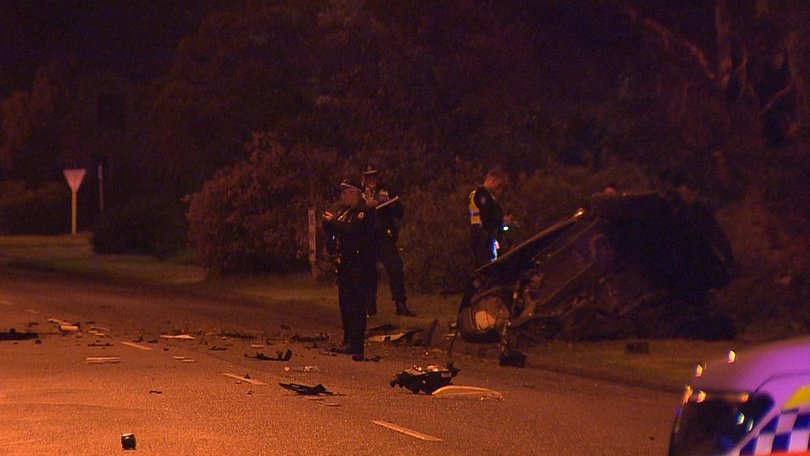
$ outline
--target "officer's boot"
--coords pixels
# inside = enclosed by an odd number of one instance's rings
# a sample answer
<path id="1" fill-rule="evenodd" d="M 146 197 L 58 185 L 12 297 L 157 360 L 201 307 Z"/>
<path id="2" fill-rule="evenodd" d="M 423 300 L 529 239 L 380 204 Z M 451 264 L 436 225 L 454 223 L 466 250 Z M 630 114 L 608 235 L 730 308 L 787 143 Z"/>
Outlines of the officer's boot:
<path id="1" fill-rule="evenodd" d="M 416 313 L 415 313 L 408 309 L 406 304 L 405 301 L 399 301 L 395 303 L 396 309 L 396 314 L 400 316 L 412 317 L 416 317 Z"/>

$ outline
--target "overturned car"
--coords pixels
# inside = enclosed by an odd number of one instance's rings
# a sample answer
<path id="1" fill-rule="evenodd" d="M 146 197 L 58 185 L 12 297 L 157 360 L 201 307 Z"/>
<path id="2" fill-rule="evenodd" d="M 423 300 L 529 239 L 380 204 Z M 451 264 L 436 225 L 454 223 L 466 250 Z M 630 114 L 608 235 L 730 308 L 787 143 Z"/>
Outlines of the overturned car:
<path id="1" fill-rule="evenodd" d="M 531 339 L 589 340 L 628 337 L 680 337 L 721 339 L 734 337 L 734 328 L 730 318 L 711 312 L 710 291 L 728 284 L 733 256 L 726 236 L 710 212 L 698 203 L 689 204 L 674 195 L 641 194 L 598 194 L 593 196 L 590 208 L 581 210 L 549 227 L 473 273 L 458 314 L 458 330 L 464 341 L 485 343 L 501 342 L 503 353 L 508 354 L 521 336 Z"/>

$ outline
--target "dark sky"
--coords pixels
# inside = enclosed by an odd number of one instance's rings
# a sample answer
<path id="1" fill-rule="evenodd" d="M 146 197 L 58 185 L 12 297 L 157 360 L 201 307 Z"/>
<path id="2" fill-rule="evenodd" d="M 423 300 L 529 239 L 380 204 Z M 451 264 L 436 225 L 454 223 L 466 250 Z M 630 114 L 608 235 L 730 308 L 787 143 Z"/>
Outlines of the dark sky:
<path id="1" fill-rule="evenodd" d="M 27 87 L 37 66 L 49 56 L 55 53 L 73 52 L 86 64 L 110 67 L 120 70 L 137 80 L 153 77 L 170 65 L 174 50 L 180 38 L 194 31 L 202 18 L 217 2 L 202 0 L 0 0 L 0 91 L 7 94 L 11 89 Z"/>

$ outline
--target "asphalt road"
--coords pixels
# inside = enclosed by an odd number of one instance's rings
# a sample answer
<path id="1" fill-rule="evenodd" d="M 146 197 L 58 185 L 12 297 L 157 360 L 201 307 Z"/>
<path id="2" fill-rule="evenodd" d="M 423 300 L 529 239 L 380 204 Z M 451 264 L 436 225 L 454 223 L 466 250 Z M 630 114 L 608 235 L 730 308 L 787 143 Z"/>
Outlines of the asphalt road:
<path id="1" fill-rule="evenodd" d="M 445 362 L 446 354 L 410 347 L 370 344 L 367 355 L 382 357 L 378 362 L 357 362 L 323 353 L 323 346 L 288 341 L 290 335 L 324 332 L 340 336 L 337 311 L 305 316 L 297 309 L 205 297 L 172 290 L 82 282 L 51 275 L 0 269 L 0 330 L 39 331 L 41 343 L 0 341 L 0 455 L 106 455 L 122 453 L 121 434 L 134 432 L 138 449 L 130 454 L 161 455 L 278 455 L 295 454 L 409 455 L 421 454 L 462 455 L 665 455 L 673 412 L 679 397 L 669 393 L 558 374 L 537 369 L 500 368 L 494 361 L 466 356 L 454 360 L 461 371 L 453 384 L 490 388 L 502 394 L 504 399 L 438 398 L 389 387 L 389 380 L 405 367 Z M 323 385 L 339 396 L 301 397 L 278 386 L 279 381 Z M 244 357 L 259 352 L 272 356 L 290 348 L 294 355 L 289 362 L 259 361 Z M 82 323 L 80 332 L 56 333 L 51 319 Z M 118 357 L 119 364 L 87 364 L 87 357 Z M 179 332 L 193 336 L 194 340 L 163 339 L 159 335 Z M 296 372 L 302 366 L 318 366 L 317 372 Z M 150 351 L 122 344 L 133 340 Z M 232 336 L 251 335 L 256 338 L 222 337 L 223 332 Z"/>

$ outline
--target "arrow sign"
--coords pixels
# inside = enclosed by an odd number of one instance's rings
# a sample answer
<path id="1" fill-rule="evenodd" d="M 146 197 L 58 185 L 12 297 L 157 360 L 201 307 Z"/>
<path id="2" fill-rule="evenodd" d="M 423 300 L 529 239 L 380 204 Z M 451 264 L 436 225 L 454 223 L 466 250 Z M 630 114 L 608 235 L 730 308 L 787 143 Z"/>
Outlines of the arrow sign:
<path id="1" fill-rule="evenodd" d="M 64 169 L 63 173 L 72 191 L 71 225 L 71 230 L 72 234 L 77 234 L 77 193 L 87 170 L 83 169 Z"/>

